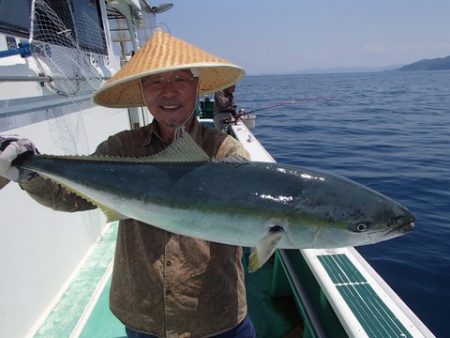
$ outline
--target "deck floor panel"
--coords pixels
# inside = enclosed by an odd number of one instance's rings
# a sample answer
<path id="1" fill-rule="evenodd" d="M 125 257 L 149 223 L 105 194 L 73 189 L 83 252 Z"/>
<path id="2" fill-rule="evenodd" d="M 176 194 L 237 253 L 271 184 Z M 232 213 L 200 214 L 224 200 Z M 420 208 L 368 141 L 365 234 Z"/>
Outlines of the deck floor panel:
<path id="1" fill-rule="evenodd" d="M 276 297 L 272 297 L 273 269 L 274 264 L 272 260 L 263 265 L 259 270 L 253 273 L 249 273 L 246 267 L 247 255 L 243 259 L 246 272 L 246 281 L 248 308 L 249 314 L 257 330 L 257 337 L 265 337 L 269 338 L 280 337 L 288 338 L 289 337 L 301 337 L 304 329 L 304 325 L 292 296 Z"/>
<path id="2" fill-rule="evenodd" d="M 100 240 L 97 242 L 70 284 L 64 292 L 58 302 L 52 309 L 43 323 L 34 335 L 33 338 L 62 337 L 69 337 L 71 336 L 90 301 L 92 296 L 97 288 L 99 282 L 109 267 L 113 257 L 117 233 L 117 223 L 113 223 L 107 229 Z"/>
<path id="3" fill-rule="evenodd" d="M 342 254 L 333 254 L 329 255 L 319 255 L 318 259 L 346 303 L 369 337 L 402 337 L 406 338 L 413 337 L 410 333 L 375 291 L 346 255 Z"/>

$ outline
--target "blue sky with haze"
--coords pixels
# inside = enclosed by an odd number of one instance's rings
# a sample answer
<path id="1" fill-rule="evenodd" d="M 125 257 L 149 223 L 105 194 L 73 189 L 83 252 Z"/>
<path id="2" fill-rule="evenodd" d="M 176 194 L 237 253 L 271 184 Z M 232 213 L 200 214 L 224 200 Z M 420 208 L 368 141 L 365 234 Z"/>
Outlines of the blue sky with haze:
<path id="1" fill-rule="evenodd" d="M 443 57 L 450 55 L 450 0 L 278 0 L 229 0 L 225 1 L 187 0 L 173 0 L 174 7 L 168 11 L 158 15 L 158 22 L 167 25 L 171 33 L 211 52 L 243 66 L 249 74 L 293 72 L 314 69 L 327 69 L 339 67 L 381 67 L 406 64 L 425 58 Z M 157 5 L 165 1 L 156 2 L 152 1 L 152 5 Z"/>

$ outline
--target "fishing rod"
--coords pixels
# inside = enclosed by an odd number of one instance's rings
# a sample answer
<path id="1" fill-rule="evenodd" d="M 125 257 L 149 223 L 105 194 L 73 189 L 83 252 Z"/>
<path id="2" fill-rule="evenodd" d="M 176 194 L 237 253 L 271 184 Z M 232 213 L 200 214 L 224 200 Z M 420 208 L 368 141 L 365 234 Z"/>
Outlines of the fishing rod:
<path id="1" fill-rule="evenodd" d="M 251 110 L 252 111 L 244 112 L 247 114 L 254 113 L 254 112 L 263 110 L 272 108 L 286 105 L 291 104 L 295 104 L 300 102 L 295 100 L 291 100 L 289 101 L 285 101 L 274 104 L 273 104 L 259 108 Z"/>
<path id="2" fill-rule="evenodd" d="M 239 111 L 232 113 L 232 117 L 221 120 L 225 125 L 230 125 L 233 121 L 236 125 L 240 119 L 246 117 L 244 116 L 249 116 L 249 114 L 259 111 L 282 106 L 292 104 L 298 104 L 303 103 L 314 102 L 319 100 L 322 98 L 313 98 L 309 99 L 305 99 L 293 100 L 284 101 L 254 109 L 250 111 L 246 111 L 244 108 L 240 108 Z"/>
<path id="3" fill-rule="evenodd" d="M 291 104 L 299 104 L 303 103 L 314 102 L 319 100 L 322 98 L 312 98 L 310 99 L 306 99 L 292 100 L 284 101 L 273 104 L 259 108 L 251 110 L 252 111 L 247 111 L 246 112 L 244 108 L 242 108 L 235 114 L 238 116 L 248 115 L 248 114 L 263 110 L 269 109 L 271 108 L 278 107 Z"/>

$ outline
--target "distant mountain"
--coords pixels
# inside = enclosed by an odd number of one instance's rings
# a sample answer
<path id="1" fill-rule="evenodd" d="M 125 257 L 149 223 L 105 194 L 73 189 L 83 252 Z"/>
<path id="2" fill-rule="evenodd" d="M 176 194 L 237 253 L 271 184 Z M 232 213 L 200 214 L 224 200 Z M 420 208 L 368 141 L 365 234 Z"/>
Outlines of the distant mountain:
<path id="1" fill-rule="evenodd" d="M 322 68 L 314 68 L 285 72 L 270 72 L 247 74 L 250 75 L 256 76 L 265 75 L 286 75 L 301 74 L 346 73 L 376 72 L 389 71 L 413 71 L 436 70 L 450 70 L 450 56 L 441 58 L 425 59 L 406 65 L 391 65 L 383 67 L 344 67 Z"/>
<path id="2" fill-rule="evenodd" d="M 450 70 L 450 56 L 448 56 L 443 58 L 423 59 L 419 61 L 406 65 L 398 69 L 401 71 L 413 71 L 436 70 Z"/>
<path id="3" fill-rule="evenodd" d="M 315 68 L 303 69 L 294 71 L 282 72 L 273 72 L 257 73 L 253 73 L 247 74 L 252 76 L 271 75 L 286 75 L 309 74 L 320 74 L 343 73 L 358 73 L 375 72 L 397 70 L 402 66 L 398 64 L 396 65 L 391 65 L 383 67 L 344 67 L 322 68 Z"/>
<path id="4" fill-rule="evenodd" d="M 391 70 L 398 69 L 399 65 L 389 65 L 391 66 L 379 67 L 344 67 L 322 68 L 315 68 L 300 70 L 291 73 L 300 74 L 310 74 L 333 73 L 358 73 L 375 72 Z"/>

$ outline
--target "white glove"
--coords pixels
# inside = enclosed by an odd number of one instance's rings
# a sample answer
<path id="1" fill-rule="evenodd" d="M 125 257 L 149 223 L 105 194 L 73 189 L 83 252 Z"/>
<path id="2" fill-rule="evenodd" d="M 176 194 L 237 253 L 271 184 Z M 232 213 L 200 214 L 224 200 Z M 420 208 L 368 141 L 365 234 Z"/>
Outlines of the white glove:
<path id="1" fill-rule="evenodd" d="M 25 153 L 38 154 L 39 152 L 30 140 L 22 138 L 15 136 L 0 136 L 0 176 L 2 176 L 9 180 L 17 182 L 22 182 L 27 181 L 36 176 L 37 174 L 30 171 L 21 169 L 11 165 L 14 160 Z"/>

